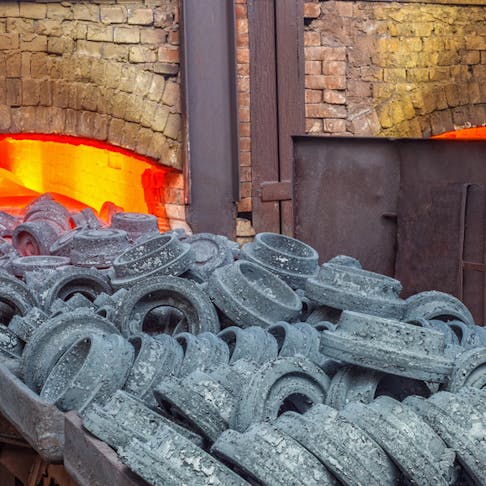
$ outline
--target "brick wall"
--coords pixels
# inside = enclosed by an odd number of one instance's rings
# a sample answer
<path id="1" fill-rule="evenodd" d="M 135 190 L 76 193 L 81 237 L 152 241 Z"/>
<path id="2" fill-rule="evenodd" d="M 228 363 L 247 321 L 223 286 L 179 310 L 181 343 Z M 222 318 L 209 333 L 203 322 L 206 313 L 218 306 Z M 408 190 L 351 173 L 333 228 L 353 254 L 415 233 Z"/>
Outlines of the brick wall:
<path id="1" fill-rule="evenodd" d="M 179 68 L 179 41 L 177 0 L 145 0 L 86 2 L 0 2 L 0 132 L 26 132 L 59 133 L 103 140 L 154 158 L 166 165 L 181 168 L 181 124 Z"/>
<path id="2" fill-rule="evenodd" d="M 428 136 L 461 127 L 482 125 L 486 123 L 486 19 L 484 7 L 474 6 L 453 6 L 434 4 L 333 1 L 305 3 L 305 64 L 306 132 L 340 135 Z"/>
<path id="3" fill-rule="evenodd" d="M 237 44 L 237 70 L 238 92 L 240 148 L 240 185 L 241 199 L 238 205 L 238 212 L 243 213 L 251 211 L 251 160 L 250 137 L 250 82 L 249 77 L 250 73 L 249 56 L 250 58 L 248 28 L 248 21 L 247 0 L 236 0 L 236 22 Z"/>
<path id="4" fill-rule="evenodd" d="M 104 141 L 150 157 L 167 166 L 182 169 L 179 46 L 179 23 L 178 0 L 111 0 L 59 2 L 37 0 L 30 2 L 0 2 L 0 133 L 43 133 L 79 136 Z M 166 217 L 172 227 L 186 227 L 185 216 L 183 177 L 181 171 L 167 176 L 160 200 L 164 207 L 157 209 L 157 214 Z"/>

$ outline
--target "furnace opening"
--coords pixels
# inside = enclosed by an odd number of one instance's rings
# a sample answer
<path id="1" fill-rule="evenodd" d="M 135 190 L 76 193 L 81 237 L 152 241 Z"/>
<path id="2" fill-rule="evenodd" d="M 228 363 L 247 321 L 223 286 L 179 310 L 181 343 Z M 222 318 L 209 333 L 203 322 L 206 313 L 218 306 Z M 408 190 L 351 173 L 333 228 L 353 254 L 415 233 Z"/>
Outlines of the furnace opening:
<path id="1" fill-rule="evenodd" d="M 103 142 L 70 136 L 35 134 L 0 135 L 0 210 L 19 216 L 28 203 L 43 193 L 51 193 L 56 200 L 70 210 L 79 210 L 89 206 L 108 223 L 112 210 L 120 210 L 153 214 L 158 218 L 159 228 L 162 232 L 170 229 L 170 217 L 167 213 L 166 203 L 172 206 L 176 203 L 182 206 L 182 190 L 179 182 L 183 175 L 173 168 L 160 166 L 150 159 Z M 177 201 L 170 199 L 175 190 Z"/>
<path id="2" fill-rule="evenodd" d="M 445 139 L 450 139 L 473 140 L 486 140 L 486 126 L 480 126 L 478 127 L 474 127 L 455 130 L 446 132 L 436 135 L 430 138 Z"/>

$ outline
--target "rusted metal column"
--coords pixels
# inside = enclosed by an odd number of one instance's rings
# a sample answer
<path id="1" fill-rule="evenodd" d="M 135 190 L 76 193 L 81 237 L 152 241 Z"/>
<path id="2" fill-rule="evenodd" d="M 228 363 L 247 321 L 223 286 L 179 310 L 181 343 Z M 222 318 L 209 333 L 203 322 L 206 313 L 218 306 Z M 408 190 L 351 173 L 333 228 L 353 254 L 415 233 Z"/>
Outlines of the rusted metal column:
<path id="1" fill-rule="evenodd" d="M 248 9 L 250 45 L 251 129 L 253 223 L 257 231 L 282 232 L 289 235 L 293 235 L 292 173 L 293 169 L 292 136 L 305 133 L 304 104 L 304 44 L 303 39 L 304 23 L 303 0 L 248 0 Z"/>
<path id="2" fill-rule="evenodd" d="M 239 157 L 235 41 L 235 14 L 234 1 L 196 0 L 182 0 L 183 87 L 184 91 L 186 142 L 185 160 L 188 186 L 188 221 L 195 232 L 212 232 L 234 237 L 235 233 L 236 202 L 239 198 Z"/>

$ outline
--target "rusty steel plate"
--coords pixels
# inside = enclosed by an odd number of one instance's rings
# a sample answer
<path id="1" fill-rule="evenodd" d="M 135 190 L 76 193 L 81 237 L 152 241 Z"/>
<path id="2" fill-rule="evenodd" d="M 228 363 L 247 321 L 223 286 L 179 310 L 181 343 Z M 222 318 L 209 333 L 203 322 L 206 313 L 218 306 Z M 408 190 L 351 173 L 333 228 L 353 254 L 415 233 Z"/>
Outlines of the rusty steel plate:
<path id="1" fill-rule="evenodd" d="M 150 486 L 147 482 L 128 469 L 120 460 L 116 452 L 103 442 L 97 439 L 83 429 L 81 417 L 75 411 L 65 414 L 65 443 L 64 466 L 73 479 L 81 486 L 104 486 L 108 485 L 125 486 Z"/>
<path id="2" fill-rule="evenodd" d="M 404 288 L 402 296 L 406 297 L 417 292 L 434 289 L 449 293 L 461 299 L 470 309 L 478 325 L 486 322 L 486 167 L 485 161 L 486 141 L 470 140 L 314 137 L 294 137 L 294 193 L 295 235 L 318 250 L 321 262 L 342 253 L 358 258 L 366 269 L 393 276 L 401 281 Z"/>
<path id="3" fill-rule="evenodd" d="M 486 167 L 485 163 L 486 141 L 472 140 L 436 140 L 401 140 L 395 142 L 400 158 L 400 187 L 398 221 L 398 248 L 396 262 L 396 277 L 402 281 L 406 296 L 420 291 L 434 289 L 450 293 L 461 299 L 469 307 L 478 325 L 486 322 L 486 247 L 485 243 L 486 229 Z"/>
<path id="4" fill-rule="evenodd" d="M 357 258 L 367 270 L 393 275 L 394 267 L 396 232 L 395 215 L 397 208 L 399 181 L 399 162 L 395 147 L 383 139 L 294 136 L 294 198 L 295 236 L 318 250 L 321 263 L 342 253 Z"/>

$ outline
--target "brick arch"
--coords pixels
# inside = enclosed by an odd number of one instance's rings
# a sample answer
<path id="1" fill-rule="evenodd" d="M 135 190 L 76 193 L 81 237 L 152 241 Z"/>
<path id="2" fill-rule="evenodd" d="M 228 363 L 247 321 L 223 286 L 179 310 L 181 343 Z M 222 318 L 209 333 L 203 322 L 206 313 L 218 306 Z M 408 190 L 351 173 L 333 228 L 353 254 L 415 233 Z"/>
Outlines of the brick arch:
<path id="1" fill-rule="evenodd" d="M 56 79 L 45 75 L 40 78 L 11 78 L 6 80 L 7 104 L 0 105 L 0 130 L 4 133 L 32 132 L 43 133 L 56 133 L 102 140 L 153 158 L 165 165 L 181 167 L 180 144 L 179 86 L 174 81 L 165 81 L 162 76 L 144 72 L 138 73 L 136 68 L 114 62 L 98 60 L 95 64 L 87 58 L 62 57 L 61 62 L 56 62 L 56 67 L 64 72 L 70 71 L 65 66 L 76 65 L 76 71 L 65 78 Z M 119 73 L 118 83 L 112 78 L 97 79 L 97 72 Z M 45 55 L 46 64 L 50 63 L 50 57 Z"/>
<path id="2" fill-rule="evenodd" d="M 426 84 L 416 86 L 414 90 L 397 92 L 391 97 L 383 101 L 376 106 L 368 108 L 359 113 L 352 121 L 356 128 L 355 134 L 371 136 L 408 137 L 427 137 L 462 128 L 477 126 L 482 126 L 486 124 L 486 91 L 482 90 L 477 82 L 465 82 L 460 84 L 450 83 L 432 86 Z"/>

